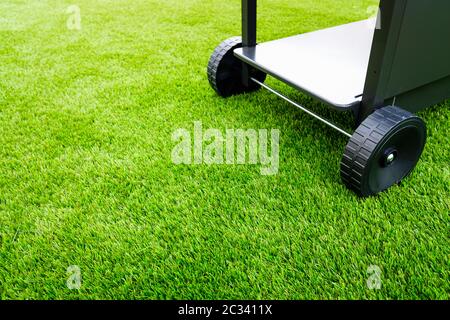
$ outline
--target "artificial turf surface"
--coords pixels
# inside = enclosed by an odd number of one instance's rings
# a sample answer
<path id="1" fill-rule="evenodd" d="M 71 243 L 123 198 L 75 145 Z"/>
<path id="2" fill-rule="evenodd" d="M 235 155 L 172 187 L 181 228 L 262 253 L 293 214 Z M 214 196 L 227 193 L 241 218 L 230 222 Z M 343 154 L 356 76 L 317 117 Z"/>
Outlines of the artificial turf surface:
<path id="1" fill-rule="evenodd" d="M 9 299 L 331 299 L 417 299 L 449 299 L 450 113 L 448 102 L 420 113 L 429 129 L 428 145 L 416 170 L 404 183 L 377 197 L 361 200 L 346 189 L 339 179 L 339 164 L 346 139 L 265 91 L 223 100 L 209 88 L 205 69 L 212 50 L 220 41 L 240 33 L 240 1 L 208 0 L 115 0 L 37 1 L 9 0 L 0 2 L 0 299 Z M 279 129 L 281 133 L 279 174 L 272 176 L 262 176 L 257 165 L 175 165 L 171 158 L 173 132 L 180 127 L 191 130 L 194 121 L 201 121 L 205 128 Z M 276 1 L 260 0 L 259 40 L 269 40 L 367 18 L 373 0 L 328 0 Z M 350 115 L 336 113 L 270 78 L 268 82 L 298 101 L 347 126 L 351 123 Z M 66 8 L 75 3 L 81 8 L 82 30 L 68 30 Z M 82 281 L 80 290 L 70 290 L 66 284 L 68 266 L 80 266 Z M 381 290 L 370 290 L 367 285 L 369 265 L 381 268 Z"/>

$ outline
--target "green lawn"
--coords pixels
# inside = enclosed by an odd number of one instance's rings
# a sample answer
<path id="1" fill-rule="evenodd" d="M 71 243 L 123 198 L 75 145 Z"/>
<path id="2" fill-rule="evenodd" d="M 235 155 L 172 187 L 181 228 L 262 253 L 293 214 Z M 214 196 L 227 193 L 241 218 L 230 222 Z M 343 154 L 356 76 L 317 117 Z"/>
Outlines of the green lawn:
<path id="1" fill-rule="evenodd" d="M 361 201 L 340 182 L 339 165 L 346 139 L 265 91 L 224 100 L 215 95 L 208 83 L 205 70 L 211 52 L 220 41 L 240 33 L 240 0 L 74 0 L 3 0 L 0 4 L 0 299 L 287 299 L 371 299 L 450 298 L 449 222 L 450 202 L 450 104 L 433 107 L 419 114 L 428 125 L 429 141 L 416 171 L 402 184 L 377 197 Z M 194 121 L 201 121 L 205 128 L 279 129 L 281 134 L 279 175 L 262 176 L 257 165 L 173 165 L 171 133 L 180 128 L 192 129 Z M 261 0 L 259 40 L 268 40 L 367 18 L 374 0 L 275 0 Z M 348 127 L 351 116 L 336 113 L 270 78 L 268 83 Z M 81 8 L 82 30 L 67 29 L 67 8 L 74 3 Z M 66 286 L 68 266 L 80 266 L 82 281 L 80 290 L 71 290 Z M 380 291 L 367 288 L 369 265 L 380 266 L 382 285 Z"/>

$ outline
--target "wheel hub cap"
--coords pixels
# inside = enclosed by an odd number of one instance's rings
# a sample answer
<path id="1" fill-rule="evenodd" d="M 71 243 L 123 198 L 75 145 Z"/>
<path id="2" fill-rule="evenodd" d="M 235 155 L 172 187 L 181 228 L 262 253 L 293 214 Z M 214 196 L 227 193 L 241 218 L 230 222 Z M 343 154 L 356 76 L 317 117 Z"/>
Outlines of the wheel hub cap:
<path id="1" fill-rule="evenodd" d="M 398 156 L 398 151 L 394 149 L 387 149 L 383 158 L 383 166 L 386 167 L 387 167 L 391 165 L 397 160 Z"/>

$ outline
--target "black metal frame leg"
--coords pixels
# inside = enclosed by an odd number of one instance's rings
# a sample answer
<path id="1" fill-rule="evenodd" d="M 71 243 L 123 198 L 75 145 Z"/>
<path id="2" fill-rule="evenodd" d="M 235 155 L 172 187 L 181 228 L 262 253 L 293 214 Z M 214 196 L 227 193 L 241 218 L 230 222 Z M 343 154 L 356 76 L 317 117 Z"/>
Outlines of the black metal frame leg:
<path id="1" fill-rule="evenodd" d="M 256 46 L 257 42 L 256 40 L 257 36 L 257 0 L 242 0 L 242 35 L 243 47 L 251 47 Z M 249 86 L 250 82 L 250 66 L 244 62 L 243 64 L 242 81 L 245 86 Z"/>

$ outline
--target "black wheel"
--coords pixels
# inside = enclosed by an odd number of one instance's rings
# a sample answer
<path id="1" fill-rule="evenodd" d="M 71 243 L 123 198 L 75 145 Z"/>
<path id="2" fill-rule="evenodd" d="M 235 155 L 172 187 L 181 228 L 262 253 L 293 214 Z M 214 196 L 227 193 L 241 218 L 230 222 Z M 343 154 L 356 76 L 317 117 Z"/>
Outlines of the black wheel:
<path id="1" fill-rule="evenodd" d="M 214 90 L 222 97 L 226 97 L 247 92 L 258 90 L 260 86 L 253 82 L 250 82 L 249 86 L 245 86 L 242 82 L 243 62 L 234 56 L 234 49 L 242 47 L 242 41 L 241 37 L 233 37 L 221 43 L 214 51 L 209 61 L 207 71 L 209 83 Z M 266 74 L 256 69 L 249 67 L 250 76 L 262 82 L 266 79 Z"/>
<path id="2" fill-rule="evenodd" d="M 423 151 L 426 141 L 426 127 L 424 122 L 416 116 L 400 108 L 389 106 L 377 110 L 361 123 L 347 145 L 341 163 L 341 177 L 345 184 L 359 195 L 365 197 L 375 195 L 400 182 L 409 175 L 416 165 Z"/>

